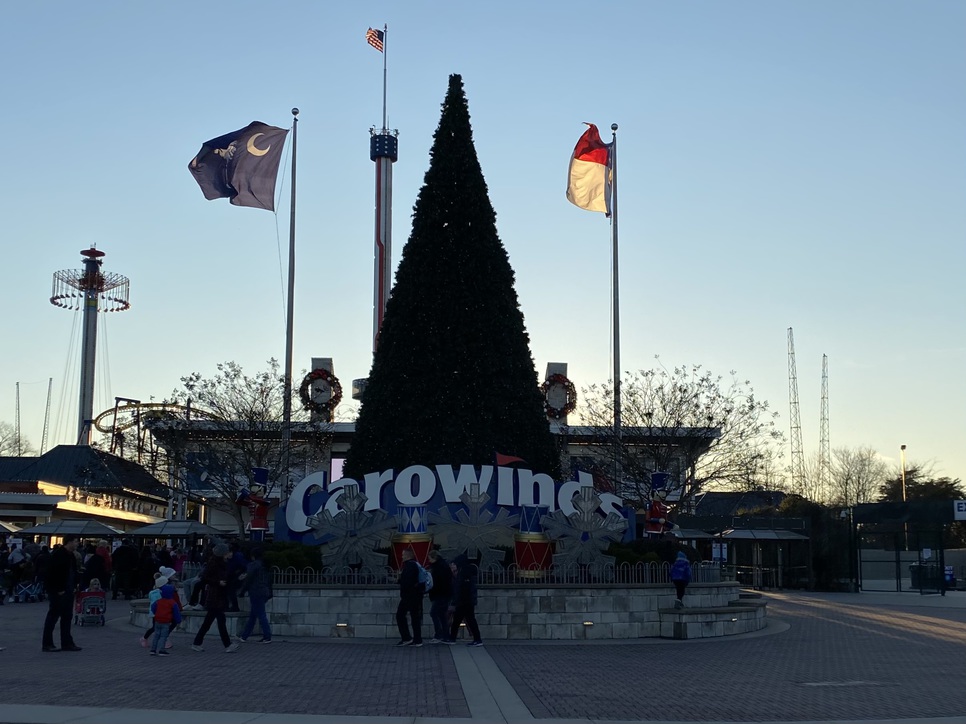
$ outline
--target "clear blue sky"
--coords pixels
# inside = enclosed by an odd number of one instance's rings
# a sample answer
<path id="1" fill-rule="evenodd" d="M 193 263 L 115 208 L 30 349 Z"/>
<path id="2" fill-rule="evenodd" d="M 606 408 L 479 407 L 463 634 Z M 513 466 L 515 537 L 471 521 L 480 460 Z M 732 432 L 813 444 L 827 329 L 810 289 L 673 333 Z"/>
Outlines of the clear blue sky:
<path id="1" fill-rule="evenodd" d="M 53 271 L 80 268 L 79 251 L 93 244 L 106 253 L 104 269 L 131 277 L 131 310 L 104 318 L 97 410 L 112 405 L 113 397 L 164 398 L 192 370 L 213 375 L 216 363 L 233 359 L 253 373 L 284 354 L 284 282 L 288 227 L 287 178 L 278 214 L 205 201 L 185 166 L 204 141 L 257 120 L 288 127 L 292 105 L 300 107 L 295 374 L 314 356 L 331 356 L 345 386 L 370 368 L 374 184 L 367 129 L 381 123 L 382 57 L 363 40 L 366 27 L 389 25 L 389 126 L 399 129 L 400 155 L 394 169 L 394 260 L 398 262 L 450 72 L 463 74 L 481 163 L 512 264 L 539 374 L 549 361 L 566 361 L 578 389 L 611 376 L 609 227 L 603 216 L 573 208 L 564 198 L 568 159 L 585 121 L 619 125 L 622 357 L 624 369 L 696 363 L 724 374 L 733 368 L 788 421 L 787 327 L 794 327 L 805 452 L 818 449 L 821 356 L 828 353 L 831 446 L 871 446 L 897 464 L 899 444 L 907 444 L 909 463 L 933 461 L 940 473 L 965 478 L 966 262 L 966 4 L 956 1 L 761 2 L 446 3 L 178 2 L 15 3 L 5 8 L 0 47 L 4 173 L 0 175 L 0 217 L 4 257 L 0 420 L 14 422 L 15 384 L 21 382 L 22 432 L 39 444 L 48 377 L 54 378 L 51 444 L 74 437 L 79 336 L 71 349 L 72 329 L 80 318 L 47 303 Z"/>

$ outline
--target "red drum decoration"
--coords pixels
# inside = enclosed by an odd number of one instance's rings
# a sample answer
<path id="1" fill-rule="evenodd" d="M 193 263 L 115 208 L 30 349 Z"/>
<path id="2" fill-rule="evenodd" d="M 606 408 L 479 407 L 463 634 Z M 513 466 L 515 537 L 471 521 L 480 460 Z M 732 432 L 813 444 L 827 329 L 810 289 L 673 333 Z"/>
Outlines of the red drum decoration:
<path id="1" fill-rule="evenodd" d="M 407 549 L 412 551 L 417 562 L 426 567 L 428 554 L 432 547 L 432 536 L 427 533 L 395 533 L 392 538 L 391 544 L 392 558 L 392 564 L 395 570 L 400 570 L 402 566 L 402 552 Z"/>
<path id="2" fill-rule="evenodd" d="M 539 578 L 545 576 L 552 562 L 553 548 L 553 543 L 545 533 L 517 533 L 514 537 L 514 551 L 518 577 L 527 578 Z"/>
<path id="3" fill-rule="evenodd" d="M 544 576 L 549 569 L 552 562 L 553 546 L 552 542 L 543 530 L 542 519 L 550 510 L 547 506 L 522 506 L 520 516 L 520 530 L 515 534 L 514 541 L 515 562 L 518 577 L 529 578 L 538 578 Z"/>

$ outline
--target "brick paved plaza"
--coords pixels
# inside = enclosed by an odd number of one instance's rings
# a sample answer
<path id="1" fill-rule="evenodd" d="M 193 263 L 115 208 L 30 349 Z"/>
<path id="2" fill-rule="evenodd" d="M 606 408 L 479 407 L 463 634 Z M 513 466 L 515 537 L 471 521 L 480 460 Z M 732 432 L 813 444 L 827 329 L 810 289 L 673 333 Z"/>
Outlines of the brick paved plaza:
<path id="1" fill-rule="evenodd" d="M 396 648 L 384 641 L 277 639 L 270 645 L 245 644 L 237 654 L 224 654 L 215 635 L 209 633 L 204 654 L 190 651 L 188 636 L 175 634 L 173 656 L 155 659 L 136 643 L 140 632 L 127 623 L 126 604 L 111 601 L 106 628 L 74 627 L 80 653 L 41 653 L 40 636 L 46 603 L 0 606 L 0 654 L 4 683 L 0 690 L 0 723 L 120 722 L 150 724 L 272 722 L 299 724 L 391 722 L 578 721 L 873 721 L 907 719 L 966 723 L 966 593 L 951 593 L 946 598 L 895 595 L 768 593 L 770 626 L 762 633 L 713 640 L 669 641 L 650 639 L 599 643 L 487 641 L 483 649 L 426 645 L 422 649 Z"/>

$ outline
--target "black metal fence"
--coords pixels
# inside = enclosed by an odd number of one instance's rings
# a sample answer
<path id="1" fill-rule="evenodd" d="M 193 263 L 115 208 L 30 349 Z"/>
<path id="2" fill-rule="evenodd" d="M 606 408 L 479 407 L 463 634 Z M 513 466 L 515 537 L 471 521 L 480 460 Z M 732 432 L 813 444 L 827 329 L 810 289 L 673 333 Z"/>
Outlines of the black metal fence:
<path id="1" fill-rule="evenodd" d="M 511 585 L 536 587 L 597 585 L 602 584 L 630 585 L 669 584 L 670 580 L 670 564 L 638 562 L 607 565 L 582 565 L 552 566 L 548 569 L 493 565 L 480 568 L 477 581 L 482 585 Z M 371 568 L 343 567 L 318 569 L 289 567 L 284 569 L 272 567 L 274 584 L 278 586 L 358 586 L 396 584 L 398 572 L 390 567 Z M 712 583 L 734 580 L 733 572 L 726 571 L 717 563 L 703 562 L 692 565 L 692 583 Z"/>

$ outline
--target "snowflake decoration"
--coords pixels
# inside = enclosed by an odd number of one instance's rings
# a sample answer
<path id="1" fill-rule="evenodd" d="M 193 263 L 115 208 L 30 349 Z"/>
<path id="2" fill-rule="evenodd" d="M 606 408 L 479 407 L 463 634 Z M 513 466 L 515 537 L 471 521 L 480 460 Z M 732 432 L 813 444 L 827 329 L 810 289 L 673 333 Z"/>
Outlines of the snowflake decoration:
<path id="1" fill-rule="evenodd" d="M 578 565 L 588 565 L 601 568 L 615 564 L 615 557 L 602 554 L 611 543 L 621 540 L 628 524 L 625 518 L 611 511 L 606 518 L 601 517 L 597 510 L 600 504 L 600 497 L 593 488 L 586 486 L 580 489 L 580 493 L 573 501 L 576 511 L 567 517 L 560 509 L 542 517 L 541 522 L 547 535 L 556 541 L 556 552 L 553 557 L 554 565 L 561 568 Z"/>
<path id="2" fill-rule="evenodd" d="M 338 505 L 343 509 L 334 516 L 326 509 L 307 519 L 316 539 L 331 537 L 326 543 L 327 551 L 321 556 L 325 567 L 346 567 L 359 564 L 375 570 L 388 564 L 388 556 L 374 552 L 376 548 L 387 545 L 391 534 L 397 527 L 397 519 L 381 509 L 370 512 L 363 510 L 368 497 L 359 491 L 359 485 L 346 485 L 337 499 Z"/>
<path id="3" fill-rule="evenodd" d="M 495 549 L 490 546 L 512 545 L 512 532 L 519 522 L 519 514 L 509 515 L 502 506 L 495 515 L 484 507 L 490 498 L 486 492 L 481 493 L 479 483 L 471 483 L 469 492 L 465 491 L 459 497 L 466 509 L 461 508 L 453 519 L 448 508 L 442 508 L 440 512 L 428 514 L 435 540 L 445 543 L 442 552 L 445 557 L 450 558 L 464 552 L 471 556 L 478 551 L 480 569 L 484 569 L 490 566 L 501 566 L 505 551 Z"/>

